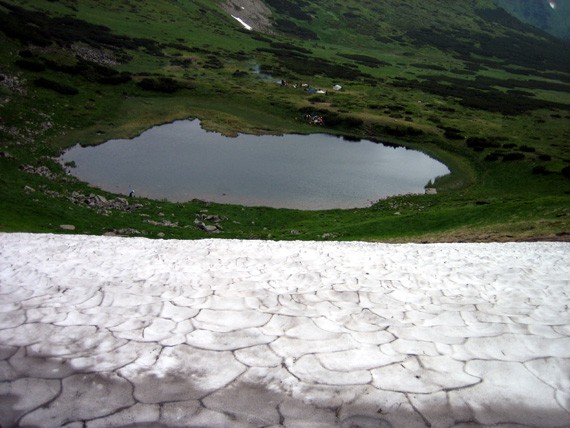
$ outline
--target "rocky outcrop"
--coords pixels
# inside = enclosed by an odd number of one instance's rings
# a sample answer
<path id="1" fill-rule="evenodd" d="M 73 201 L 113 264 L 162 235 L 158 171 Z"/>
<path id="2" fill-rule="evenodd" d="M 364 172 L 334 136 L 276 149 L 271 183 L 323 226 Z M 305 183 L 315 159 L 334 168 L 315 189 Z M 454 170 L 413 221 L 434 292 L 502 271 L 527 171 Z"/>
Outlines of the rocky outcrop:
<path id="1" fill-rule="evenodd" d="M 143 207 L 141 203 L 132 204 L 132 206 L 126 198 L 120 197 L 113 199 L 108 199 L 101 195 L 91 194 L 87 196 L 78 192 L 73 192 L 69 197 L 70 201 L 76 204 L 83 205 L 96 209 L 124 211 L 125 212 L 134 211 Z"/>
<path id="2" fill-rule="evenodd" d="M 221 222 L 228 219 L 226 217 L 222 217 L 218 215 L 214 215 L 205 213 L 198 213 L 194 222 L 194 223 L 198 229 L 200 229 L 209 233 L 220 233 L 223 229 Z M 208 224 L 205 222 L 214 223 L 212 224 Z"/>
<path id="3" fill-rule="evenodd" d="M 58 176 L 52 172 L 45 166 L 41 166 L 35 167 L 31 165 L 22 165 L 18 168 L 21 170 L 28 173 L 38 175 L 47 178 L 51 180 L 55 180 Z"/>
<path id="4" fill-rule="evenodd" d="M 220 6 L 234 18 L 238 18 L 252 28 L 252 30 L 269 34 L 273 33 L 271 22 L 271 10 L 260 0 L 228 0 Z"/>
<path id="5" fill-rule="evenodd" d="M 108 66 L 116 66 L 119 62 L 113 52 L 109 50 L 100 48 L 95 48 L 91 46 L 83 44 L 78 43 L 74 43 L 71 47 L 71 49 L 76 55 L 85 60 L 99 65 Z"/>

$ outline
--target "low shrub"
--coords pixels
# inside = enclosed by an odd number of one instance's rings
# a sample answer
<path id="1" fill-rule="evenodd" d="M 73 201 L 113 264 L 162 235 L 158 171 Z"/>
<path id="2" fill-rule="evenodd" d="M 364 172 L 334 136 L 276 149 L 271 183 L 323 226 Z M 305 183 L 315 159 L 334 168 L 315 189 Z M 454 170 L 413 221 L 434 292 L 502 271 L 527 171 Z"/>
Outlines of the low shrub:
<path id="1" fill-rule="evenodd" d="M 532 171 L 533 174 L 540 175 L 544 175 L 548 174 L 548 171 L 547 171 L 545 166 L 541 165 L 539 166 L 535 166 Z"/>
<path id="2" fill-rule="evenodd" d="M 374 68 L 382 66 L 387 66 L 389 64 L 376 58 L 365 55 L 353 54 L 342 53 L 338 53 L 337 55 L 344 58 L 352 60 L 362 65 Z"/>
<path id="3" fill-rule="evenodd" d="M 309 98 L 308 101 L 311 103 L 322 103 L 326 102 L 326 98 L 325 96 L 317 95 Z"/>
<path id="4" fill-rule="evenodd" d="M 104 76 L 98 79 L 98 82 L 104 84 L 113 85 L 117 85 L 127 83 L 131 81 L 132 77 L 130 73 L 126 72 L 122 72 L 122 73 L 109 76 Z"/>
<path id="5" fill-rule="evenodd" d="M 318 38 L 317 34 L 313 31 L 307 28 L 299 26 L 294 22 L 289 20 L 283 19 L 276 19 L 276 26 L 278 30 L 284 33 L 302 38 L 302 39 L 313 40 L 317 40 Z"/>
<path id="6" fill-rule="evenodd" d="M 165 77 L 158 78 L 144 78 L 136 85 L 145 90 L 166 93 L 173 93 L 180 89 L 181 87 L 177 81 L 171 78 Z"/>
<path id="7" fill-rule="evenodd" d="M 412 137 L 418 136 L 424 134 L 422 130 L 409 126 L 397 126 L 387 125 L 382 128 L 381 132 L 382 132 L 388 135 L 401 138 Z"/>
<path id="8" fill-rule="evenodd" d="M 449 127 L 444 129 L 444 134 L 445 138 L 453 140 L 461 140 L 465 139 L 465 138 L 459 129 L 451 128 L 450 129 Z"/>
<path id="9" fill-rule="evenodd" d="M 487 148 L 497 148 L 501 146 L 499 144 L 486 138 L 482 137 L 469 137 L 466 141 L 467 146 L 472 149 L 476 151 L 481 151 Z"/>
<path id="10" fill-rule="evenodd" d="M 67 85 L 48 79 L 42 77 L 34 80 L 34 85 L 38 87 L 52 90 L 59 93 L 63 95 L 75 95 L 80 92 L 74 87 Z"/>
<path id="11" fill-rule="evenodd" d="M 36 61 L 25 59 L 21 59 L 14 62 L 19 67 L 26 70 L 36 72 L 40 72 L 45 70 L 46 66 L 42 63 Z"/>
<path id="12" fill-rule="evenodd" d="M 503 156 L 503 161 L 514 161 L 523 160 L 525 159 L 525 155 L 523 153 L 517 152 L 513 152 L 515 153 L 509 153 Z"/>

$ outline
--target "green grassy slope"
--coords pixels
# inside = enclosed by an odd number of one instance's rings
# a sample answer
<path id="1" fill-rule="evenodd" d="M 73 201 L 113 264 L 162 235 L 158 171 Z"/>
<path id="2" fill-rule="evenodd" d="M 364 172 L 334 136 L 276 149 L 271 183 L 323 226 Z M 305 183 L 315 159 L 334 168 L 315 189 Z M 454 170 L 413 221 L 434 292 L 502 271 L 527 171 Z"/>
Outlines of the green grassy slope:
<path id="1" fill-rule="evenodd" d="M 74 224 L 76 233 L 117 233 L 155 237 L 197 238 L 211 235 L 195 227 L 194 220 L 206 211 L 225 217 L 219 237 L 291 239 L 350 239 L 407 241 L 567 239 L 570 210 L 569 149 L 570 125 L 570 55 L 565 43 L 516 20 L 489 0 L 460 1 L 424 0 L 342 1 L 266 0 L 272 11 L 270 32 L 247 31 L 214 1 L 21 0 L 0 2 L 0 230 L 61 231 L 60 224 Z M 54 157 L 71 144 L 98 144 L 111 138 L 132 136 L 155 124 L 191 117 L 201 118 L 205 127 L 230 135 L 239 132 L 260 133 L 315 132 L 301 119 L 306 112 L 318 112 L 326 118 L 326 127 L 317 131 L 358 136 L 411 146 L 444 161 L 453 173 L 436 181 L 439 194 L 392 197 L 365 209 L 308 212 L 227 206 L 197 201 L 182 204 L 136 199 L 143 207 L 130 211 L 86 204 L 89 193 L 117 198 L 67 176 Z M 328 89 L 327 95 L 309 95 L 299 87 L 276 85 L 279 79 Z M 340 92 L 329 90 L 336 83 L 344 87 Z"/>

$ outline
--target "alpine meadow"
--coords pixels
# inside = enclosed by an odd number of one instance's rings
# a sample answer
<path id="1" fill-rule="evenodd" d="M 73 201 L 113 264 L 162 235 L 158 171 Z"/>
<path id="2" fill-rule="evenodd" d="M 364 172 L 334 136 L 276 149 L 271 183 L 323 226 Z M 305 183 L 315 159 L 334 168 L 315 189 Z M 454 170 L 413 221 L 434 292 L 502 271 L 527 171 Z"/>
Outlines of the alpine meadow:
<path id="1" fill-rule="evenodd" d="M 534 17 L 545 11 L 544 30 L 522 21 L 525 11 L 511 6 L 513 2 L 488 0 L 158 0 L 0 0 L 0 231 L 135 236 L 175 239 L 222 238 L 292 240 L 351 240 L 397 242 L 450 242 L 570 240 L 570 46 L 561 35 L 569 33 L 556 13 L 568 13 L 562 3 L 532 0 Z M 132 138 L 156 125 L 197 117 L 204 128 L 230 137 L 240 134 L 272 135 L 323 133 L 416 149 L 447 165 L 451 173 L 426 184 L 426 193 L 399 195 L 373 201 L 365 208 L 310 211 L 224 204 L 195 199 L 183 203 L 108 192 L 75 178 L 72 163 L 62 164 L 59 156 L 74 145 L 95 146 L 112 139 Z M 323 119 L 317 126 L 306 118 L 313 115 Z"/>

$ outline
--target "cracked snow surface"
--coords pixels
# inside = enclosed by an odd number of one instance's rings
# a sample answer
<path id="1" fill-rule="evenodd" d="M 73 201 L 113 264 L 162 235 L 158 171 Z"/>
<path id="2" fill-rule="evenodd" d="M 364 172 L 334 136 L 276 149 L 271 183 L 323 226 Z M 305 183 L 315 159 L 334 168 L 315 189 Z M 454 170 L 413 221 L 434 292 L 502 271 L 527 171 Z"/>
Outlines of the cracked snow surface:
<path id="1" fill-rule="evenodd" d="M 504 425 L 514 427 L 569 427 L 570 419 L 570 244 L 547 243 L 395 245 L 343 242 L 271 242 L 222 240 L 166 241 L 131 238 L 11 234 L 0 234 L 0 426 L 5 427 L 229 426 L 234 427 L 463 427 Z"/>

